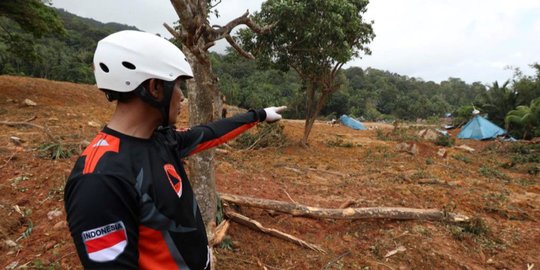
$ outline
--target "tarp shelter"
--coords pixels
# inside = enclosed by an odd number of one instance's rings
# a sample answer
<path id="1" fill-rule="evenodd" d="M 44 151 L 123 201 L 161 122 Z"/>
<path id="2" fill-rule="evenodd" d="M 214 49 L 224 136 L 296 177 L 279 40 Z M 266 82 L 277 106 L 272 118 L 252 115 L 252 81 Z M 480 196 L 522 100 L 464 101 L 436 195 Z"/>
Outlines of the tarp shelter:
<path id="1" fill-rule="evenodd" d="M 477 115 L 472 119 L 464 126 L 462 128 L 460 132 L 457 137 L 461 139 L 469 139 L 482 140 L 495 138 L 498 136 L 506 134 L 506 130 L 505 130 L 494 124 L 488 120 L 479 115 Z"/>
<path id="2" fill-rule="evenodd" d="M 339 119 L 341 123 L 345 124 L 344 125 L 356 130 L 367 130 L 367 128 L 359 121 L 346 115 L 342 115 Z"/>

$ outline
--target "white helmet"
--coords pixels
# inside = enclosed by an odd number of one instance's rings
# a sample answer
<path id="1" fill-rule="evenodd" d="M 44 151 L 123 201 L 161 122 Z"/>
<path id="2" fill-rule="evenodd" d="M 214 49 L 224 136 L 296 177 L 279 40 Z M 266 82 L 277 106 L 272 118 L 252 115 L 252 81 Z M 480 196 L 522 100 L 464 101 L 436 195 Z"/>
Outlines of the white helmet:
<path id="1" fill-rule="evenodd" d="M 140 84 L 149 79 L 160 79 L 166 81 L 173 81 L 182 76 L 193 78 L 193 74 L 190 66 L 181 50 L 173 44 L 165 39 L 153 34 L 137 31 L 127 30 L 111 34 L 98 42 L 93 61 L 94 65 L 94 72 L 98 88 L 110 90 L 117 92 L 130 92 L 136 89 Z"/>

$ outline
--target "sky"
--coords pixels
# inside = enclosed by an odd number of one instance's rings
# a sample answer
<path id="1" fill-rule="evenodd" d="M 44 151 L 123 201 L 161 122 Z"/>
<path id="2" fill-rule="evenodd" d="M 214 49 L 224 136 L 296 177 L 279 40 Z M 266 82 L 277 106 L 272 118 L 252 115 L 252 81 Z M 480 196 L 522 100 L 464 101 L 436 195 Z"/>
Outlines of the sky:
<path id="1" fill-rule="evenodd" d="M 369 46 L 373 55 L 365 55 L 346 64 L 346 68 L 354 66 L 365 68 L 370 67 L 430 81 L 440 82 L 451 77 L 460 78 L 469 83 L 478 81 L 490 85 L 495 81 L 502 82 L 512 78 L 514 68 L 520 68 L 526 76 L 535 74 L 529 65 L 540 61 L 540 0 L 534 0 L 397 0 L 371 0 L 368 6 L 368 11 L 363 16 L 366 21 L 375 21 L 373 26 L 376 37 Z M 134 26 L 142 30 L 171 37 L 162 25 L 164 22 L 171 24 L 179 19 L 169 0 L 95 0 L 89 1 L 53 0 L 53 6 L 64 9 L 77 15 L 103 22 L 116 22 Z M 211 23 L 222 25 L 248 11 L 252 12 L 260 10 L 263 0 L 223 0 L 217 7 L 220 18 L 210 17 Z M 216 44 L 213 50 L 223 52 L 226 42 Z"/>

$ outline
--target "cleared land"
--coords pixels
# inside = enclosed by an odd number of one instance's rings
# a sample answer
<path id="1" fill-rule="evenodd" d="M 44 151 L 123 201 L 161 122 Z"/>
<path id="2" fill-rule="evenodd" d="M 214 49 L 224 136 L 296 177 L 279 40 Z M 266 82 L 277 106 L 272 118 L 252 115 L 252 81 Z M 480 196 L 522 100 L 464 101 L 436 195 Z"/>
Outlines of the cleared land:
<path id="1" fill-rule="evenodd" d="M 364 220 L 320 220 L 287 215 L 243 207 L 238 211 L 268 227 L 280 230 L 322 247 L 328 253 L 322 254 L 232 223 L 226 242 L 227 247 L 216 249 L 220 269 L 527 269 L 528 264 L 540 267 L 540 144 L 465 141 L 457 140 L 454 145 L 465 144 L 476 151 L 470 152 L 452 147 L 442 147 L 416 136 L 421 127 L 394 129 L 391 125 L 367 124 L 369 131 L 355 131 L 342 126 L 331 126 L 321 122 L 316 123 L 310 138 L 310 147 L 306 149 L 298 145 L 303 133 L 303 121 L 286 120 L 281 122 L 290 144 L 284 147 L 249 150 L 226 148 L 216 154 L 218 188 L 220 192 L 299 203 L 316 207 L 335 208 L 348 201 L 354 201 L 353 207 L 393 206 L 443 209 L 473 217 L 473 222 L 462 224 L 420 221 Z M 53 142 L 42 129 L 26 125 L 12 126 L 0 125 L 0 267 L 7 269 L 26 268 L 44 268 L 63 269 L 80 268 L 65 222 L 63 207 L 63 186 L 77 155 L 52 161 Z M 31 123 L 45 128 L 64 145 L 58 154 L 78 153 L 106 122 L 113 108 L 94 86 L 19 77 L 0 76 L 0 121 Z M 416 145 L 417 151 L 412 154 L 397 148 L 403 142 Z M 34 101 L 36 106 L 23 105 L 25 98 Z M 178 126 L 186 126 L 185 114 Z M 438 155 L 441 148 L 445 149 L 445 154 Z M 18 137 L 22 142 L 15 142 L 12 137 Z M 387 256 L 393 250 L 395 255 Z"/>

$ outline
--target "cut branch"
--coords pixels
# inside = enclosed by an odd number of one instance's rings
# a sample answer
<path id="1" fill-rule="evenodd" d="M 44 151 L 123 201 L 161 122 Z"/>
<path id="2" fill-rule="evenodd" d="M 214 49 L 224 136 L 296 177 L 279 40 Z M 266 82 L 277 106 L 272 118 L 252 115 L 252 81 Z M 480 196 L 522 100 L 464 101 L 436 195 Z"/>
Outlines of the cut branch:
<path id="1" fill-rule="evenodd" d="M 226 211 L 226 214 L 231 220 L 255 230 L 257 230 L 287 241 L 292 242 L 296 244 L 322 253 L 326 253 L 324 250 L 316 245 L 306 242 L 298 238 L 288 234 L 275 229 L 263 227 L 262 224 L 255 220 L 249 218 L 240 214 L 230 211 Z"/>
<path id="2" fill-rule="evenodd" d="M 210 239 L 209 244 L 211 246 L 215 246 L 221 243 L 223 240 L 230 225 L 230 224 L 229 220 L 224 220 L 226 221 L 221 222 L 216 228 L 212 238 Z"/>
<path id="3" fill-rule="evenodd" d="M 46 127 L 31 123 L 25 122 L 16 122 L 0 121 L 0 124 L 6 125 L 11 127 L 22 126 L 32 127 L 37 128 L 43 130 L 43 131 L 53 142 L 58 143 L 59 143 L 59 140 L 54 137 L 50 132 L 48 128 Z"/>
<path id="4" fill-rule="evenodd" d="M 408 220 L 424 220 L 439 221 L 460 222 L 467 221 L 469 217 L 459 214 L 451 213 L 436 209 L 422 209 L 399 207 L 375 207 L 357 208 L 335 209 L 312 207 L 299 204 L 290 203 L 279 201 L 248 197 L 220 193 L 219 195 L 222 200 L 239 205 L 264 209 L 268 209 L 297 216 L 302 216 L 314 218 L 333 219 L 368 219 L 372 218 L 383 219 Z"/>

